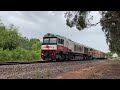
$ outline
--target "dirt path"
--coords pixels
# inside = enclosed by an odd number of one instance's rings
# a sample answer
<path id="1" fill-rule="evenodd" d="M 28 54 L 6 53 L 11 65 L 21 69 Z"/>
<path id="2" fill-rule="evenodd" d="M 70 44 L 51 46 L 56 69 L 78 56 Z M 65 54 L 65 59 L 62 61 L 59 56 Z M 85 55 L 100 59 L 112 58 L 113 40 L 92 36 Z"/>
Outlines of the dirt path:
<path id="1" fill-rule="evenodd" d="M 62 74 L 56 77 L 55 79 L 120 79 L 120 61 L 110 61 L 112 62 L 108 62 L 102 63 L 98 65 L 93 66 L 86 68 L 81 69 L 76 71 L 72 71 L 65 73 Z"/>

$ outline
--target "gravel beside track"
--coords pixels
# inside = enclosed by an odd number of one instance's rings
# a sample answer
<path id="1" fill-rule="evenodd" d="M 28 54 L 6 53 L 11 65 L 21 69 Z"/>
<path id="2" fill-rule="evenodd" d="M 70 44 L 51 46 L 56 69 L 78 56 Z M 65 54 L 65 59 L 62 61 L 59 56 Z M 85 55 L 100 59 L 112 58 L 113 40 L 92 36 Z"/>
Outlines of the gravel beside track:
<path id="1" fill-rule="evenodd" d="M 100 64 L 107 62 L 109 62 L 109 60 L 92 60 L 90 61 L 77 61 L 61 62 L 57 62 L 41 63 L 26 64 L 10 65 L 0 65 L 0 79 L 51 79 L 56 77 L 56 76 L 69 71 L 74 71 L 84 68 Z"/>

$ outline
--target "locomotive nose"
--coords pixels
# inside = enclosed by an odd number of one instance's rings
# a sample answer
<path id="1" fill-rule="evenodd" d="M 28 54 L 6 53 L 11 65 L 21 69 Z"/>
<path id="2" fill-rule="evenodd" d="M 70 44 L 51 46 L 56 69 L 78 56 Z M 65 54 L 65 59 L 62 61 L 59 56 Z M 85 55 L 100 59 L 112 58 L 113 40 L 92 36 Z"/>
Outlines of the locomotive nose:
<path id="1" fill-rule="evenodd" d="M 53 51 L 48 51 L 44 52 L 40 55 L 42 55 L 42 59 L 45 60 L 51 60 L 55 58 L 55 52 Z"/>

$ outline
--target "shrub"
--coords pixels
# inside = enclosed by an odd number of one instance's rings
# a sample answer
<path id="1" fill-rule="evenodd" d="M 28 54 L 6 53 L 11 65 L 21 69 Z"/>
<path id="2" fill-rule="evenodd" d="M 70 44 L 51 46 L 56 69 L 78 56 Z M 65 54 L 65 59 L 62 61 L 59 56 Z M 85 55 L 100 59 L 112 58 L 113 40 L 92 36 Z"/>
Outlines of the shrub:
<path id="1" fill-rule="evenodd" d="M 40 53 L 41 51 L 40 50 L 36 51 L 32 50 L 26 50 L 22 48 L 19 47 L 15 49 L 10 51 L 9 49 L 2 50 L 4 49 L 0 48 L 0 61 L 27 61 L 36 60 L 40 60 L 41 56 L 40 58 Z"/>

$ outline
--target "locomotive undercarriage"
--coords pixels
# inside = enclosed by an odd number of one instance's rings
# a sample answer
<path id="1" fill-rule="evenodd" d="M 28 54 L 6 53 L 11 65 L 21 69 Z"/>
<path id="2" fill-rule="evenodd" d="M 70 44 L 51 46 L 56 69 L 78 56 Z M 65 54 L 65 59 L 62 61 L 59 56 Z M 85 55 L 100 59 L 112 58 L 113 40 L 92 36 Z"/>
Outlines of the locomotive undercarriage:
<path id="1" fill-rule="evenodd" d="M 70 52 L 65 53 L 61 52 L 59 52 L 56 56 L 56 60 L 58 61 L 71 60 L 92 60 L 92 56 L 90 56 L 83 54 L 77 54 Z"/>
<path id="2" fill-rule="evenodd" d="M 88 56 L 87 54 L 76 53 L 72 52 L 65 52 L 61 51 L 49 50 L 43 50 L 42 53 L 42 58 L 43 60 L 47 60 L 51 61 L 49 60 L 56 61 L 61 61 L 74 60 L 91 60 L 92 58 L 92 56 Z"/>

